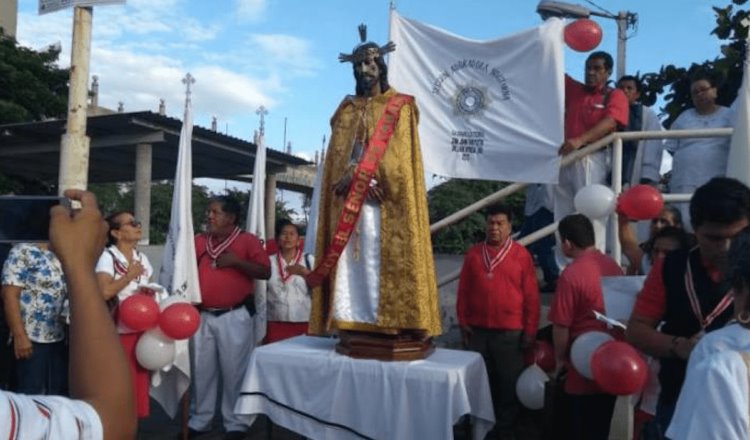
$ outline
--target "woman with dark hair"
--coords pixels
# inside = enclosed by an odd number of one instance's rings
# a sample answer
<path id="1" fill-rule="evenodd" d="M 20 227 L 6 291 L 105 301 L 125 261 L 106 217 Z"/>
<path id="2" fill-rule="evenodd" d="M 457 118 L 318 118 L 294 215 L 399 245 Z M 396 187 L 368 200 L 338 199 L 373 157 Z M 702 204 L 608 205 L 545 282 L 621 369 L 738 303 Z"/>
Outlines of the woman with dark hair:
<path id="1" fill-rule="evenodd" d="M 109 226 L 108 239 L 108 244 L 97 263 L 95 271 L 100 289 L 105 300 L 113 307 L 117 330 L 129 364 L 134 391 L 134 400 L 139 418 L 147 417 L 149 413 L 149 405 L 148 388 L 149 372 L 138 364 L 135 353 L 136 343 L 141 333 L 128 328 L 120 323 L 116 311 L 117 304 L 139 291 L 141 287 L 147 285 L 154 271 L 147 257 L 135 248 L 142 235 L 141 223 L 134 218 L 133 214 L 127 211 L 119 211 L 110 215 L 105 219 Z"/>
<path id="2" fill-rule="evenodd" d="M 728 265 L 724 279 L 731 288 L 728 299 L 734 301 L 734 319 L 722 328 L 706 334 L 694 348 L 689 358 L 685 382 L 680 393 L 673 419 L 666 434 L 673 440 L 692 439 L 747 439 L 749 435 L 749 420 L 748 408 L 750 404 L 749 394 L 750 340 L 750 228 L 746 229 L 732 240 L 728 256 Z"/>
<path id="3" fill-rule="evenodd" d="M 686 239 L 686 235 L 683 230 L 682 217 L 681 212 L 673 206 L 665 205 L 659 215 L 651 220 L 649 227 L 649 237 L 647 241 L 639 244 L 629 219 L 623 215 L 618 216 L 619 228 L 619 238 L 623 253 L 628 260 L 627 275 L 642 275 L 648 273 L 654 260 L 652 251 L 655 244 L 656 235 L 663 229 L 668 228 L 675 229 L 681 231 L 685 237 L 677 238 L 678 241 Z M 667 251 L 676 249 L 679 247 L 671 246 L 666 241 L 660 250 Z M 673 231 L 670 233 L 674 236 L 677 232 Z"/>
<path id="4" fill-rule="evenodd" d="M 267 303 L 268 311 L 268 324 L 265 342 L 270 343 L 298 335 L 305 334 L 308 329 L 308 323 L 310 312 L 310 293 L 304 278 L 314 266 L 313 256 L 302 253 L 299 231 L 298 227 L 286 218 L 277 222 L 275 238 L 279 251 L 271 257 L 271 277 L 268 283 Z"/>

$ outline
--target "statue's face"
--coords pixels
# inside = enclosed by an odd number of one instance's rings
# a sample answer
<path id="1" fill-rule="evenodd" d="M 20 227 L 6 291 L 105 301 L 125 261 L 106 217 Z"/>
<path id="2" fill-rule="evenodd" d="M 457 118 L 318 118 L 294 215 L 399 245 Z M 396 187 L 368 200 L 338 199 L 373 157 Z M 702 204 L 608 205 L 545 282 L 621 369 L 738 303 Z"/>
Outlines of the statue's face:
<path id="1" fill-rule="evenodd" d="M 380 69 L 375 60 L 375 56 L 367 55 L 354 62 L 357 81 L 362 90 L 372 91 L 375 86 L 379 84 Z"/>

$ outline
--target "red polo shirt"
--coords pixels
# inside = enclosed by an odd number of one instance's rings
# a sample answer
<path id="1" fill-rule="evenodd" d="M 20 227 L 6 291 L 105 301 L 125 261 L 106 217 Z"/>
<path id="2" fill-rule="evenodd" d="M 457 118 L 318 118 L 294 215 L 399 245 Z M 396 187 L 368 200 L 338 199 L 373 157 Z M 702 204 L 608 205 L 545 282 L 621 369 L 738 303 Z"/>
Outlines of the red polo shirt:
<path id="1" fill-rule="evenodd" d="M 621 90 L 602 87 L 592 89 L 566 75 L 565 80 L 565 139 L 571 139 L 581 135 L 593 127 L 606 116 L 612 117 L 620 128 L 628 126 L 629 106 L 627 98 Z"/>
<path id="2" fill-rule="evenodd" d="M 568 353 L 575 338 L 588 331 L 607 331 L 606 325 L 595 318 L 594 310 L 600 313 L 605 313 L 601 284 L 601 276 L 623 276 L 623 270 L 610 258 L 593 248 L 584 253 L 567 266 L 558 279 L 556 291 L 551 304 L 548 316 L 549 321 L 556 325 L 569 328 L 569 346 L 565 349 Z M 594 382 L 583 377 L 577 372 L 568 359 L 566 363 L 568 372 L 567 378 L 565 382 L 565 391 L 571 394 L 593 394 L 602 392 Z"/>
<path id="3" fill-rule="evenodd" d="M 249 295 L 253 293 L 254 287 L 254 280 L 235 268 L 212 268 L 212 260 L 206 250 L 206 243 L 207 237 L 204 233 L 195 237 L 196 254 L 198 262 L 198 270 L 202 299 L 202 306 L 212 308 L 228 308 L 238 305 Z M 265 266 L 270 268 L 270 261 L 258 238 L 251 234 L 242 232 L 226 250 L 244 260 Z"/>
<path id="4" fill-rule="evenodd" d="M 472 246 L 465 255 L 459 281 L 456 307 L 459 324 L 499 330 L 522 330 L 529 335 L 535 335 L 538 327 L 539 319 L 539 292 L 532 258 L 527 250 L 522 246 L 513 242 L 506 257 L 493 269 L 489 277 L 482 256 L 482 243 Z M 489 248 L 490 257 L 497 255 L 497 250 Z"/>

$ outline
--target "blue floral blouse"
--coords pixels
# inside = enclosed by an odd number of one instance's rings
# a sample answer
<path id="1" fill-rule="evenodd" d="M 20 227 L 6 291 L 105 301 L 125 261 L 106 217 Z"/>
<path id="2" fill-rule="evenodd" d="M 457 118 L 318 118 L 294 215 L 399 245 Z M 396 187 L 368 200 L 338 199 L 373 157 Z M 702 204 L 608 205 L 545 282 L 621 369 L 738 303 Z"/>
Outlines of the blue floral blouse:
<path id="1" fill-rule="evenodd" d="M 27 335 L 31 341 L 39 343 L 57 342 L 64 339 L 65 333 L 63 304 L 67 298 L 67 291 L 62 269 L 60 262 L 52 252 L 27 243 L 22 243 L 14 246 L 11 250 L 2 270 L 2 284 L 21 287 L 20 302 L 21 318 Z"/>

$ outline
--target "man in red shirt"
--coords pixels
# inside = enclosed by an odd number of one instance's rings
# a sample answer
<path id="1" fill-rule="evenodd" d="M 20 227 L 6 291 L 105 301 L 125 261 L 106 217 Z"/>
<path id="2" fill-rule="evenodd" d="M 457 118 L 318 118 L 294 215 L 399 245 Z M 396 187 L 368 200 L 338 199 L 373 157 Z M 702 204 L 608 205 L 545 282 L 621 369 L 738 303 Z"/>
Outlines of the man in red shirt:
<path id="1" fill-rule="evenodd" d="M 222 380 L 222 397 L 221 410 L 227 439 L 243 439 L 248 426 L 234 412 L 234 407 L 239 391 L 248 359 L 257 339 L 254 330 L 254 301 L 253 292 L 255 279 L 270 279 L 270 261 L 260 241 L 252 234 L 241 231 L 237 225 L 240 218 L 241 207 L 234 198 L 220 195 L 210 201 L 207 213 L 207 232 L 196 236 L 195 241 L 200 286 L 202 295 L 200 328 L 192 339 L 193 368 L 192 373 L 193 399 L 189 421 L 190 435 L 195 436 L 210 430 L 216 404 L 219 375 Z"/>
<path id="2" fill-rule="evenodd" d="M 515 391 L 515 384 L 523 366 L 523 352 L 534 341 L 539 321 L 539 295 L 535 270 L 532 258 L 526 249 L 511 239 L 512 210 L 506 205 L 500 204 L 489 208 L 486 219 L 486 240 L 470 248 L 466 253 L 460 276 L 457 297 L 457 315 L 465 347 L 482 354 L 488 371 L 496 419 L 496 429 L 501 438 L 513 438 L 513 427 L 519 407 Z"/>
<path id="3" fill-rule="evenodd" d="M 585 63 L 585 83 L 581 83 L 566 75 L 565 80 L 565 139 L 559 149 L 559 155 L 565 156 L 580 148 L 597 141 L 612 132 L 628 125 L 629 104 L 625 95 L 621 90 L 611 88 L 607 85 L 612 72 L 613 64 L 612 57 L 606 52 L 598 51 L 590 54 Z M 605 184 L 609 170 L 609 150 L 602 149 L 583 158 L 561 169 L 558 183 L 554 191 L 554 212 L 556 221 L 576 211 L 573 203 L 576 193 L 583 187 L 590 184 Z M 598 220 L 594 222 L 596 244 L 598 249 L 604 250 L 605 223 Z"/>
<path id="4" fill-rule="evenodd" d="M 653 427 L 662 435 L 669 426 L 684 379 L 688 359 L 693 348 L 704 333 L 723 327 L 732 316 L 732 295 L 727 284 L 721 280 L 720 272 L 725 266 L 727 252 L 731 239 L 750 223 L 750 189 L 735 179 L 717 177 L 697 189 L 690 202 L 690 218 L 698 245 L 692 249 L 671 252 L 653 265 L 636 300 L 630 319 L 626 336 L 629 342 L 644 352 L 660 360 L 659 380 L 661 388 Z M 659 331 L 656 327 L 663 322 Z"/>
<path id="5" fill-rule="evenodd" d="M 564 218 L 558 225 L 558 231 L 565 256 L 574 260 L 560 275 L 547 319 L 553 324 L 553 340 L 558 372 L 565 366 L 567 370 L 564 386 L 572 404 L 572 439 L 607 439 L 616 397 L 605 393 L 592 381 L 581 376 L 570 363 L 569 355 L 570 347 L 577 336 L 589 331 L 607 331 L 606 325 L 596 319 L 594 312 L 605 313 L 601 285 L 601 276 L 623 276 L 623 270 L 611 259 L 596 249 L 593 226 L 590 220 L 581 214 L 574 214 Z"/>

